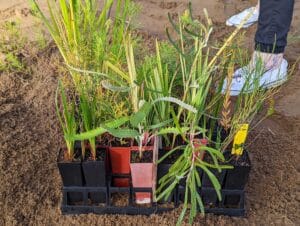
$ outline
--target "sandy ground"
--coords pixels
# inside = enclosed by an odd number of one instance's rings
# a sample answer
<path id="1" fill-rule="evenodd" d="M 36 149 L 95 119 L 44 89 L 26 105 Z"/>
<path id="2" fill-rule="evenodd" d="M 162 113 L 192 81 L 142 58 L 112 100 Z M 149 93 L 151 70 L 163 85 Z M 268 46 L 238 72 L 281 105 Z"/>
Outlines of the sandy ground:
<path id="1" fill-rule="evenodd" d="M 60 211 L 61 194 L 60 190 L 61 182 L 55 162 L 58 149 L 63 142 L 61 138 L 61 131 L 56 118 L 54 107 L 54 95 L 59 74 L 58 66 L 59 60 L 57 50 L 51 46 L 40 52 L 25 49 L 32 72 L 29 76 L 17 76 L 12 73 L 0 73 L 0 182 L 0 225 L 171 225 L 175 225 L 179 210 L 161 215 L 143 216 L 100 216 L 91 214 L 80 216 L 63 216 Z M 298 71 L 284 87 L 276 99 L 276 113 L 252 132 L 249 140 L 256 140 L 249 145 L 253 167 L 247 189 L 247 218 L 236 218 L 208 215 L 204 218 L 197 218 L 195 225 L 300 225 L 300 117 L 300 80 Z M 174 16 L 184 10 L 187 1 L 140 0 L 139 2 L 143 8 L 139 20 L 140 28 L 151 35 L 164 37 L 164 30 L 168 23 L 165 13 L 169 12 Z M 229 0 L 225 1 L 219 0 L 204 1 L 194 0 L 194 11 L 197 16 L 201 16 L 203 7 L 207 8 L 216 25 L 217 35 L 222 36 L 230 32 L 232 28 L 225 28 L 224 21 L 231 14 L 251 5 L 254 1 Z M 31 17 L 27 1 L 21 0 L 0 0 L 0 21 L 19 20 L 24 32 L 34 39 L 35 25 L 36 21 Z M 291 31 L 292 36 L 299 34 L 300 20 L 300 1 L 296 0 L 294 19 Z M 286 56 L 292 63 L 300 54 L 300 44 L 295 42 L 289 45 Z M 251 48 L 255 25 L 247 31 L 247 38 L 246 47 Z"/>

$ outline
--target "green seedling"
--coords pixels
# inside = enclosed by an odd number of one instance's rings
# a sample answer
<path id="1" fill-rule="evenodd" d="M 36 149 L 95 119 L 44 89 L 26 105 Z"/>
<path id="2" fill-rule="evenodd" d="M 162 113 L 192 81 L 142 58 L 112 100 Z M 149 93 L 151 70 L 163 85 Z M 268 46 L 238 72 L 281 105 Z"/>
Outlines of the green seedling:
<path id="1" fill-rule="evenodd" d="M 114 1 L 112 0 L 106 0 L 100 13 L 98 13 L 98 1 L 94 0 L 59 0 L 58 3 L 47 0 L 50 17 L 47 17 L 41 10 L 36 0 L 32 0 L 33 5 L 35 10 L 46 26 L 57 46 L 73 78 L 75 85 L 80 84 L 80 73 L 70 68 L 79 68 L 82 70 L 87 70 L 105 72 L 104 61 L 109 60 L 117 64 L 122 64 L 125 57 L 125 51 L 122 44 L 124 35 L 129 28 L 131 20 L 136 11 L 136 6 L 129 0 L 124 1 L 120 0 L 115 1 L 116 9 L 113 19 L 109 13 Z"/>
<path id="2" fill-rule="evenodd" d="M 56 109 L 57 115 L 63 131 L 66 145 L 67 147 L 67 152 L 65 156 L 65 160 L 68 161 L 72 161 L 74 158 L 74 147 L 75 141 L 69 138 L 76 134 L 76 133 L 78 126 L 78 122 L 76 121 L 75 110 L 75 102 L 68 98 L 64 87 L 62 83 L 60 81 L 56 92 L 55 104 L 56 102 Z"/>

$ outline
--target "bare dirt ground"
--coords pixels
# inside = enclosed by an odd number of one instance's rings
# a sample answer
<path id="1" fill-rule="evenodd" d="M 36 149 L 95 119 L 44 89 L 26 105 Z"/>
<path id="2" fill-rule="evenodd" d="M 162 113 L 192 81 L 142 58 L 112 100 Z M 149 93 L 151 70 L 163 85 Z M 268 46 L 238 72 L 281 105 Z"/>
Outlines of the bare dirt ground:
<path id="1" fill-rule="evenodd" d="M 179 210 L 161 215 L 143 216 L 100 216 L 91 214 L 76 216 L 63 216 L 60 211 L 61 194 L 60 189 L 61 183 L 56 164 L 57 149 L 63 144 L 61 131 L 56 118 L 54 107 L 54 95 L 57 84 L 57 79 L 60 75 L 59 66 L 59 55 L 54 46 L 51 45 L 42 51 L 24 50 L 24 54 L 29 63 L 32 72 L 26 76 L 9 73 L 0 73 L 0 186 L 0 225 L 175 225 Z M 247 216 L 243 218 L 236 218 L 208 215 L 204 218 L 197 217 L 195 225 L 300 225 L 300 89 L 300 70 L 294 74 L 288 83 L 284 85 L 276 100 L 276 113 L 252 132 L 250 137 L 252 141 L 249 148 L 253 165 L 249 183 L 247 189 Z M 140 0 L 139 2 L 143 8 L 139 20 L 140 28 L 151 35 L 164 38 L 164 30 L 168 23 L 166 13 L 169 12 L 175 16 L 185 8 L 187 1 Z M 193 0 L 195 15 L 201 15 L 203 6 L 207 8 L 216 25 L 216 31 L 220 37 L 230 32 L 232 28 L 225 28 L 224 21 L 230 15 L 254 3 L 256 1 L 226 0 L 217 0 L 205 1 Z M 35 21 L 32 17 L 27 2 L 22 0 L 0 1 L 0 21 L 15 20 L 20 20 L 23 31 L 33 38 L 35 30 L 33 26 Z M 300 43 L 292 42 L 287 49 L 286 56 L 292 64 L 300 54 Z M 296 0 L 294 20 L 291 30 L 292 35 L 299 34 L 300 20 L 300 1 Z M 246 47 L 251 48 L 255 29 L 255 25 L 247 31 Z"/>

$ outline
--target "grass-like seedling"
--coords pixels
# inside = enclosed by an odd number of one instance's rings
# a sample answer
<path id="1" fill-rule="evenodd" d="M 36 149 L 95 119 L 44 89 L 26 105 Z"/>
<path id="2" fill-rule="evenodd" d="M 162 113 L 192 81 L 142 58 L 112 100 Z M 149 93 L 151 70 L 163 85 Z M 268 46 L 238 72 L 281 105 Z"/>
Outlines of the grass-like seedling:
<path id="1" fill-rule="evenodd" d="M 45 24 L 52 37 L 55 42 L 74 81 L 75 89 L 78 94 L 80 101 L 79 109 L 81 114 L 82 129 L 82 133 L 92 130 L 107 120 L 112 120 L 120 115 L 125 116 L 126 114 L 118 111 L 122 110 L 126 111 L 124 105 L 118 96 L 112 95 L 110 91 L 102 92 L 102 87 L 106 87 L 110 85 L 105 80 L 109 77 L 113 77 L 114 73 L 108 73 L 108 68 L 106 62 L 111 62 L 112 64 L 121 65 L 126 61 L 125 49 L 123 44 L 124 36 L 130 27 L 132 17 L 136 14 L 137 8 L 135 4 L 129 0 L 108 0 L 104 1 L 101 11 L 98 11 L 99 6 L 97 0 L 60 0 L 57 2 L 47 0 L 49 16 L 44 14 L 40 8 L 36 0 L 32 0 L 32 7 L 35 14 L 40 17 Z M 95 156 L 95 137 L 89 137 L 93 159 Z M 101 109 L 99 112 L 98 104 L 101 100 L 104 111 L 107 110 L 105 115 Z M 111 7 L 114 7 L 114 17 L 110 16 Z M 112 104 L 108 101 L 114 101 L 115 99 L 119 100 L 117 104 Z M 93 82 L 97 82 L 87 89 L 86 85 Z"/>
<path id="2" fill-rule="evenodd" d="M 47 17 L 41 10 L 36 0 L 32 0 L 34 6 L 38 16 L 42 19 L 55 42 L 65 62 L 69 67 L 73 79 L 76 84 L 80 83 L 80 73 L 72 68 L 79 68 L 82 70 L 89 70 L 102 72 L 106 71 L 103 64 L 107 60 L 117 63 L 125 59 L 125 51 L 122 44 L 124 35 L 129 27 L 132 17 L 136 12 L 137 7 L 129 0 L 122 1 L 122 0 L 112 1 L 114 0 L 105 0 L 101 12 L 98 12 L 98 1 L 94 0 L 59 0 L 58 3 L 53 1 L 47 0 L 50 17 Z M 116 6 L 114 18 L 111 18 L 110 11 L 114 1 Z"/>
<path id="3" fill-rule="evenodd" d="M 264 74 L 265 70 L 263 63 L 259 58 L 255 64 L 246 75 L 246 81 L 241 93 L 232 101 L 230 97 L 230 83 L 231 83 L 235 65 L 243 66 L 244 65 L 249 65 L 248 52 L 236 46 L 232 47 L 229 47 L 227 53 L 228 58 L 226 79 L 227 81 L 227 86 L 223 98 L 218 100 L 219 103 L 216 105 L 221 105 L 219 116 L 219 123 L 227 133 L 227 136 L 224 142 L 220 145 L 221 150 L 225 151 L 232 142 L 235 135 L 240 128 L 241 125 L 246 123 L 251 125 L 257 114 L 263 107 L 264 102 L 270 99 L 273 99 L 274 95 L 278 92 L 278 88 L 273 88 L 266 90 L 261 88 L 260 81 L 261 76 Z M 269 114 L 268 112 L 265 118 L 263 117 L 264 120 Z M 258 123 L 263 122 L 260 119 Z M 257 126 L 257 122 L 256 125 L 252 125 Z"/>
<path id="4" fill-rule="evenodd" d="M 67 95 L 64 87 L 62 83 L 60 81 L 56 93 L 56 110 L 59 121 L 63 130 L 65 140 L 67 148 L 67 152 L 64 156 L 66 161 L 72 161 L 74 157 L 74 147 L 75 141 L 69 138 L 72 137 L 77 132 L 78 124 L 75 114 L 76 109 L 75 108 L 75 104 L 74 100 L 71 100 Z"/>
<path id="5" fill-rule="evenodd" d="M 79 97 L 80 103 L 79 101 L 80 114 L 82 122 L 83 132 L 85 131 L 89 131 L 94 129 L 97 128 L 97 115 L 98 107 L 100 107 L 100 103 L 98 103 L 96 98 L 97 98 L 95 91 L 96 90 L 93 86 L 91 79 L 86 78 L 82 83 L 78 84 L 79 93 Z M 91 156 L 93 160 L 96 160 L 96 137 L 93 137 L 89 139 L 90 150 L 91 152 Z"/>
<path id="6" fill-rule="evenodd" d="M 174 71 L 168 69 L 174 65 L 170 65 L 169 59 L 162 59 L 161 48 L 162 45 L 156 40 L 156 55 L 146 58 L 142 66 L 143 83 L 144 93 L 144 99 L 152 102 L 156 100 L 163 99 L 174 95 L 174 82 L 176 78 L 177 73 L 171 73 Z M 171 117 L 171 108 L 172 110 L 171 102 L 167 101 L 158 101 L 153 107 L 152 112 L 148 115 L 147 120 L 154 130 L 163 127 L 167 127 L 172 125 L 173 121 Z M 163 48 L 169 48 L 167 44 L 163 44 Z M 168 141 L 168 137 L 166 135 L 164 140 Z"/>

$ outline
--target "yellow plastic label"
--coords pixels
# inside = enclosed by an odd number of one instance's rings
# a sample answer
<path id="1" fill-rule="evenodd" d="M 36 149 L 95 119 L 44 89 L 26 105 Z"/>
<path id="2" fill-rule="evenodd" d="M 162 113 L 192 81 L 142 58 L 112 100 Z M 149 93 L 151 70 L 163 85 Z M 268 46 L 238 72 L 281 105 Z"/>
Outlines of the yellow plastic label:
<path id="1" fill-rule="evenodd" d="M 249 124 L 243 124 L 239 126 L 241 127 L 240 128 L 234 138 L 233 146 L 232 150 L 232 154 L 235 155 L 242 155 L 243 153 L 244 145 L 248 134 Z"/>

